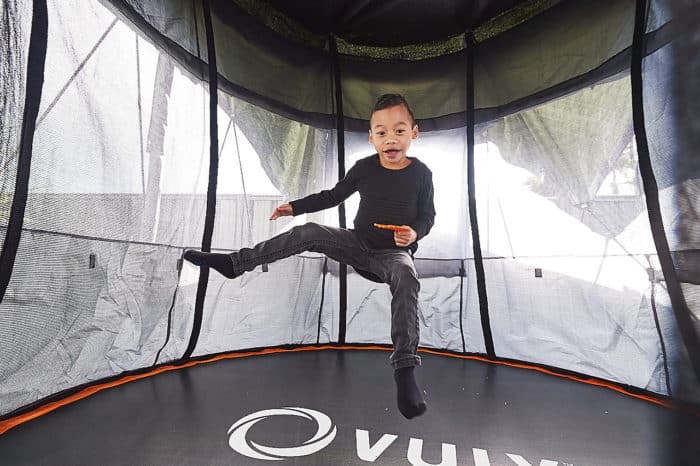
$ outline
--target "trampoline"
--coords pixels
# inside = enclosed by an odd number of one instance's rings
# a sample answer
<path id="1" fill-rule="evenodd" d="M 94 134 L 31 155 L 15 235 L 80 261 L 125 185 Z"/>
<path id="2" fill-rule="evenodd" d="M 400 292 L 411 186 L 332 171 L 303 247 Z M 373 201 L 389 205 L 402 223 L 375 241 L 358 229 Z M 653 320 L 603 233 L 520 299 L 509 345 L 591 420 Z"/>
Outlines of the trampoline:
<path id="1" fill-rule="evenodd" d="M 219 360 L 170 371 L 108 389 L 13 429 L 0 438 L 0 454 L 8 464 L 163 464 L 264 464 L 264 460 L 286 459 L 289 464 L 358 465 L 374 460 L 377 464 L 408 464 L 408 459 L 425 461 L 411 464 L 542 465 L 632 465 L 693 464 L 697 457 L 700 417 L 677 413 L 673 409 L 611 390 L 528 369 L 484 362 L 457 355 L 422 354 L 426 363 L 420 374 L 430 409 L 418 422 L 408 421 L 396 411 L 391 374 L 386 369 L 387 350 L 359 348 L 340 348 L 284 350 L 255 355 L 221 355 Z M 250 415 L 257 420 L 243 434 L 242 441 L 230 442 L 233 425 Z M 313 409 L 312 416 L 291 415 L 283 409 Z M 296 450 L 321 433 L 307 452 Z M 322 414 L 332 422 L 324 426 Z M 686 437 L 686 450 L 678 449 Z"/>
<path id="2" fill-rule="evenodd" d="M 0 464 L 289 464 L 596 465 L 697 465 L 700 440 L 700 166 L 698 159 L 700 5 L 682 0 L 495 0 L 490 2 L 383 0 L 223 0 L 10 0 L 0 10 Z M 234 252 L 306 222 L 350 228 L 359 203 L 353 195 L 337 208 L 269 221 L 276 206 L 333 187 L 357 161 L 374 154 L 367 132 L 374 101 L 384 93 L 400 93 L 409 101 L 420 131 L 409 151 L 432 171 L 436 217 L 430 233 L 420 240 L 414 259 L 420 286 L 418 309 L 422 366 L 416 371 L 429 407 L 425 414 L 407 421 L 397 410 L 391 367 L 391 292 L 378 278 L 309 251 L 267 264 L 232 280 L 183 260 L 185 250 Z"/>

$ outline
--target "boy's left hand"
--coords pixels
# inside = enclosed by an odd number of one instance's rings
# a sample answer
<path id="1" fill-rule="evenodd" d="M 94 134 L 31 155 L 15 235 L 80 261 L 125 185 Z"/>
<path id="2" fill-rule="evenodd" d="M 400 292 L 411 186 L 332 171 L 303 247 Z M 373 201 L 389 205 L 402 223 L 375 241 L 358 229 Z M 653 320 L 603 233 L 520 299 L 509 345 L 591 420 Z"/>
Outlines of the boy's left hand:
<path id="1" fill-rule="evenodd" d="M 402 225 L 400 230 L 394 231 L 394 240 L 396 245 L 402 247 L 406 247 L 415 242 L 417 238 L 417 234 L 410 226 Z"/>

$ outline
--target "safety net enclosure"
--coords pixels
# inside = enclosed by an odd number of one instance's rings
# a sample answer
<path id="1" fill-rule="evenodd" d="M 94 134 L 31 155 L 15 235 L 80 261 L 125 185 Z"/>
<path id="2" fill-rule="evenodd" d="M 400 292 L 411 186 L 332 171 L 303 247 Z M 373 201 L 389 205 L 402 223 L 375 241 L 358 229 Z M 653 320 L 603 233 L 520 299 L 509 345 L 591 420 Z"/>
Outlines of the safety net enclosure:
<path id="1" fill-rule="evenodd" d="M 0 433 L 20 417 L 92 386 L 166 365 L 180 364 L 232 351 L 315 345 L 390 345 L 390 288 L 318 254 L 306 253 L 266 265 L 231 281 L 181 260 L 186 248 L 228 252 L 248 246 L 307 221 L 350 228 L 359 204 L 355 194 L 337 209 L 268 221 L 275 206 L 333 186 L 356 161 L 375 152 L 367 140 L 368 118 L 378 95 L 401 92 L 411 105 L 421 132 L 410 151 L 432 170 L 437 214 L 432 232 L 420 241 L 415 261 L 421 285 L 419 312 L 422 347 L 455 355 L 482 355 L 492 361 L 518 362 L 599 381 L 692 410 L 700 407 L 700 82 L 700 2 L 685 0 L 508 0 L 485 2 L 384 0 L 288 1 L 276 0 L 8 0 L 0 5 L 0 248 Z M 687 440 L 699 432 L 697 423 L 682 427 Z"/>

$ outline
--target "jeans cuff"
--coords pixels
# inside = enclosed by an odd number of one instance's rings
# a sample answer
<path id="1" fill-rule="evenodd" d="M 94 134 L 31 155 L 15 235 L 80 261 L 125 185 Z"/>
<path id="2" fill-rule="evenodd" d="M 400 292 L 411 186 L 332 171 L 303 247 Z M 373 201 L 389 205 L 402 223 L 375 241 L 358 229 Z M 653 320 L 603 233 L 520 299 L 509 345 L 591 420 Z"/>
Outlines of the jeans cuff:
<path id="1" fill-rule="evenodd" d="M 401 368 L 410 367 L 420 366 L 422 362 L 420 356 L 414 355 L 407 356 L 403 356 L 399 359 L 391 360 L 392 367 L 396 370 Z"/>

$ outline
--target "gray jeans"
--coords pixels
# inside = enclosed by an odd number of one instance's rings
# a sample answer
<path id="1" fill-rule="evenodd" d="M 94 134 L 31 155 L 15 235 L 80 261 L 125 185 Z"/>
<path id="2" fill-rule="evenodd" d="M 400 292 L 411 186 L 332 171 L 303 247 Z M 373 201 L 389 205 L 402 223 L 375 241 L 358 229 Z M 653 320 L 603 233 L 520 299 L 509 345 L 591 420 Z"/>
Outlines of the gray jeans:
<path id="1" fill-rule="evenodd" d="M 394 350 L 389 358 L 394 369 L 420 365 L 421 360 L 417 353 L 419 338 L 419 325 L 417 311 L 420 285 L 411 253 L 405 250 L 395 249 L 374 250 L 366 247 L 352 230 L 330 227 L 314 223 L 306 223 L 260 243 L 251 248 L 245 248 L 230 254 L 235 274 L 253 270 L 257 266 L 307 251 L 323 253 L 330 258 L 360 270 L 371 272 L 389 285 L 392 296 L 391 309 L 391 336 Z"/>

